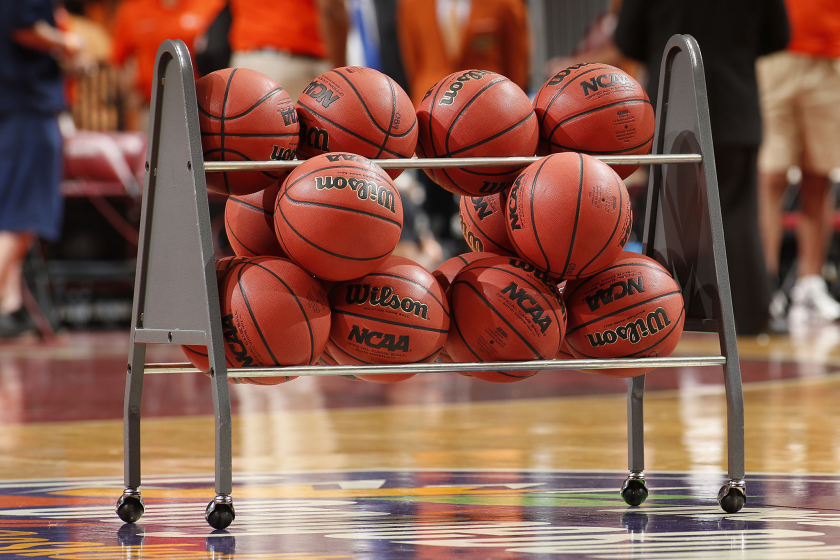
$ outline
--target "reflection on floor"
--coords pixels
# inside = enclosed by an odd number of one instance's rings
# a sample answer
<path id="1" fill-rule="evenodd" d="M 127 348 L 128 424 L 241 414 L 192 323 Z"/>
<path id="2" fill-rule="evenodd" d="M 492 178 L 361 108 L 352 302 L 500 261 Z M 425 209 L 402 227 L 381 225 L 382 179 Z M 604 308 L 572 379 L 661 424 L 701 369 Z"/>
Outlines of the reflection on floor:
<path id="1" fill-rule="evenodd" d="M 746 338 L 738 341 L 745 384 L 748 505 L 740 514 L 725 515 L 714 499 L 726 476 L 726 407 L 720 368 L 664 368 L 647 375 L 645 406 L 646 467 L 652 495 L 641 508 L 628 509 L 617 495 L 627 464 L 625 380 L 575 372 L 544 372 L 519 384 L 494 385 L 452 373 L 419 375 L 400 384 L 382 385 L 331 377 L 298 379 L 275 387 L 231 386 L 234 415 L 234 500 L 238 516 L 227 532 L 213 534 L 202 518 L 203 507 L 212 496 L 213 448 L 212 401 L 208 379 L 201 373 L 147 376 L 143 392 L 143 489 L 148 511 L 136 526 L 122 526 L 112 509 L 122 487 L 122 411 L 128 336 L 112 332 L 63 335 L 47 345 L 33 339 L 0 342 L 0 557 L 110 558 L 115 557 L 228 558 L 536 558 L 549 553 L 552 558 L 840 558 L 840 499 L 840 329 L 830 327 L 782 337 Z M 718 354 L 716 337 L 685 335 L 678 352 L 684 355 Z M 184 362 L 178 347 L 149 346 L 148 362 Z"/>

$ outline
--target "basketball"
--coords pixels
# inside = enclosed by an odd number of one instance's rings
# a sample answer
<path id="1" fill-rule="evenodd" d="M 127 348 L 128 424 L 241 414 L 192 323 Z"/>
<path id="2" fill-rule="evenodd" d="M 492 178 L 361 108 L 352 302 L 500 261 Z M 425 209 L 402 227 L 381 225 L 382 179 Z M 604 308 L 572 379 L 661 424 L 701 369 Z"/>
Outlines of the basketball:
<path id="1" fill-rule="evenodd" d="M 422 158 L 453 158 L 495 156 L 499 157 L 534 156 L 538 141 L 538 124 L 529 98 L 516 84 L 500 74 L 483 70 L 468 70 L 451 74 L 437 83 L 426 93 L 417 110 L 419 134 L 416 154 Z M 454 193 L 469 196 L 484 196 L 509 188 L 521 168 L 499 167 L 472 167 L 463 169 L 453 168 L 427 169 L 426 173 L 440 186 Z"/>
<path id="2" fill-rule="evenodd" d="M 493 257 L 498 255 L 491 253 L 481 252 L 473 252 L 455 256 L 440 264 L 432 273 L 440 285 L 445 293 L 449 290 L 451 284 L 457 274 L 467 265 L 480 259 Z"/>
<path id="3" fill-rule="evenodd" d="M 430 272 L 407 258 L 391 256 L 378 268 L 366 276 L 339 284 L 330 293 L 332 316 L 330 339 L 338 351 L 331 351 L 332 356 L 339 364 L 396 364 L 433 362 L 443 348 L 450 325 L 449 306 L 443 291 Z M 358 375 L 360 379 L 379 383 L 401 381 L 415 374 L 386 374 L 382 375 Z"/>
<path id="4" fill-rule="evenodd" d="M 417 121 L 414 107 L 409 97 L 393 79 L 374 69 L 362 67 L 344 67 L 331 70 L 314 79 L 301 94 L 296 105 L 300 121 L 300 136 L 298 156 L 305 159 L 328 152 L 349 152 L 373 159 L 409 158 L 413 156 L 417 140 Z M 403 171 L 390 168 L 387 172 L 394 179 Z"/>
<path id="5" fill-rule="evenodd" d="M 473 262 L 458 273 L 449 291 L 452 319 L 449 336 L 446 343 L 446 352 L 455 362 L 475 362 L 541 360 L 555 358 L 564 336 L 566 325 L 566 312 L 554 280 L 531 264 L 517 258 L 496 256 Z M 491 371 L 471 373 L 472 377 L 498 383 L 516 382 L 535 375 L 536 371 Z"/>
<path id="6" fill-rule="evenodd" d="M 391 178 L 379 166 L 360 156 L 346 153 L 330 153 L 307 160 L 291 173 L 282 186 L 276 202 L 274 221 L 275 232 L 285 253 L 303 268 L 319 278 L 340 281 L 361 277 L 377 268 L 393 251 L 400 238 L 403 222 L 403 214 L 401 197 Z"/>
<path id="7" fill-rule="evenodd" d="M 224 332 L 227 358 L 238 367 L 309 365 L 314 364 L 323 352 L 329 333 L 331 315 L 327 298 L 320 284 L 304 270 L 288 260 L 277 258 L 263 258 L 239 265 L 225 275 L 220 287 L 222 326 Z M 251 382 L 259 384 L 276 384 L 292 379 L 287 376 L 252 378 Z"/>
<path id="8" fill-rule="evenodd" d="M 517 254 L 508 236 L 505 221 L 504 207 L 507 200 L 506 191 L 482 197 L 474 197 L 462 196 L 460 202 L 460 221 L 462 233 L 467 244 L 474 252 L 488 252 L 504 256 L 511 256 Z"/>
<path id="9" fill-rule="evenodd" d="M 623 182 L 610 167 L 593 157 L 574 153 L 562 153 L 545 157 L 527 167 L 518 177 L 509 194 L 505 210 L 508 235 L 519 256 L 559 279 L 581 278 L 595 274 L 606 267 L 621 253 L 631 231 L 632 219 L 629 195 Z"/>
<path id="10" fill-rule="evenodd" d="M 633 77 L 613 66 L 597 63 L 586 63 L 569 67 L 557 73 L 542 86 L 534 99 L 534 107 L 539 123 L 539 155 L 570 151 L 586 153 L 592 155 L 637 155 L 650 153 L 655 129 L 654 109 L 645 91 Z M 638 166 L 623 165 L 613 167 L 622 179 L 628 177 Z"/>
<path id="11" fill-rule="evenodd" d="M 244 161 L 293 160 L 299 137 L 299 125 L 294 105 L 286 91 L 263 73 L 244 68 L 229 68 L 212 72 L 195 83 L 204 161 Z M 217 172 L 206 174 L 207 187 L 213 191 L 228 195 L 246 195 L 262 190 L 286 176 L 286 170 Z"/>
<path id="12" fill-rule="evenodd" d="M 569 285 L 565 294 L 569 312 L 569 319 L 566 342 L 569 349 L 576 358 L 619 358 L 669 356 L 675 348 L 682 333 L 685 316 L 683 299 L 679 285 L 657 261 L 636 253 L 623 252 L 609 267 L 595 275 Z M 595 372 L 614 377 L 630 377 L 649 372 L 652 368 L 594 370 Z"/>
<path id="13" fill-rule="evenodd" d="M 229 197 L 226 202 L 224 217 L 225 230 L 231 247 L 237 256 L 268 256 L 287 257 L 280 245 L 274 230 L 274 212 L 276 201 L 280 188 L 280 183 L 278 182 L 261 191 L 248 195 Z"/>

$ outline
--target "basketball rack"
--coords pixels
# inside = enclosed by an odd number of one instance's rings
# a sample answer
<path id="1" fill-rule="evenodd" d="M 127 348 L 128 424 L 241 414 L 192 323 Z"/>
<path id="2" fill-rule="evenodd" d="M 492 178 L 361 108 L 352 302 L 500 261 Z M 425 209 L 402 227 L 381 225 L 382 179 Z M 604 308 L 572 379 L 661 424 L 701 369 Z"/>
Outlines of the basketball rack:
<path id="1" fill-rule="evenodd" d="M 682 288 L 686 311 L 685 330 L 718 333 L 721 351 L 719 356 L 477 363 L 230 368 L 226 368 L 205 172 L 286 168 L 298 165 L 300 161 L 203 162 L 193 68 L 188 50 L 182 41 L 164 41 L 157 52 L 150 124 L 124 406 L 124 491 L 116 505 L 117 514 L 124 522 L 135 523 L 145 512 L 141 492 L 140 404 L 145 373 L 196 372 L 189 364 L 145 364 L 146 344 L 205 345 L 208 349 L 215 421 L 215 496 L 206 507 L 205 518 L 214 529 L 225 529 L 236 518 L 232 500 L 232 444 L 229 378 L 243 377 L 344 375 L 506 370 L 550 370 L 641 367 L 722 366 L 726 388 L 729 480 L 720 490 L 717 501 L 726 512 L 735 513 L 745 505 L 743 395 L 702 59 L 694 37 L 676 34 L 668 43 L 663 59 L 652 156 L 598 156 L 607 164 L 652 164 L 642 250 L 669 270 Z M 639 506 L 648 496 L 644 472 L 643 402 L 645 375 L 630 378 L 627 396 L 629 474 L 620 491 L 627 505 Z M 527 165 L 539 158 L 402 159 L 374 161 L 384 168 L 425 168 Z"/>

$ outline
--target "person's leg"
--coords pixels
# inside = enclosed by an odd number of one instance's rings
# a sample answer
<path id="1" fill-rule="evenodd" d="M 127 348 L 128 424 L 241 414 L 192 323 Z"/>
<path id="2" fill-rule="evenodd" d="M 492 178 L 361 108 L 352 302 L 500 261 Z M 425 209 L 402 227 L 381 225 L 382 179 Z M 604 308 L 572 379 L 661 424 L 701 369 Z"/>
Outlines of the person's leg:
<path id="1" fill-rule="evenodd" d="M 781 245 L 783 236 L 782 219 L 782 201 L 787 185 L 787 178 L 784 172 L 761 172 L 759 176 L 759 220 L 767 271 L 770 277 L 778 276 Z"/>
<path id="2" fill-rule="evenodd" d="M 823 266 L 826 258 L 831 227 L 831 211 L 833 207 L 830 200 L 831 188 L 829 178 L 804 171 L 799 194 L 800 202 L 800 216 L 797 231 L 798 276 L 821 275 Z"/>
<path id="3" fill-rule="evenodd" d="M 22 277 L 22 265 L 34 236 L 28 233 L 8 232 L 0 232 L 0 313 L 8 315 L 20 310 L 23 303 L 21 287 Z"/>

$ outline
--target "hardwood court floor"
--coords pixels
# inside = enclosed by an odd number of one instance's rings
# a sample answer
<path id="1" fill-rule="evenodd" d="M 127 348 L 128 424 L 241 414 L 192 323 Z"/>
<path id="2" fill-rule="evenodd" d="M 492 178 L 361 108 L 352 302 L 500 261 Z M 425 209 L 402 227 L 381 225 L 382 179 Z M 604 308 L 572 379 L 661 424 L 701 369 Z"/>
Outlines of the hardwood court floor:
<path id="1" fill-rule="evenodd" d="M 202 518 L 203 505 L 212 497 L 213 429 L 210 384 L 201 373 L 146 376 L 143 404 L 143 492 L 148 511 L 136 526 L 123 526 L 112 512 L 122 478 L 122 411 L 127 343 L 125 332 L 71 333 L 45 344 L 33 339 L 0 342 L 0 557 L 113 558 L 450 558 L 707 558 L 839 558 L 840 548 L 840 328 L 833 326 L 794 335 L 739 339 L 745 393 L 748 505 L 742 513 L 726 516 L 713 500 L 726 472 L 726 408 L 720 368 L 663 368 L 647 375 L 645 406 L 646 464 L 651 497 L 641 508 L 628 509 L 617 495 L 627 466 L 625 380 L 575 372 L 546 372 L 514 385 L 495 385 L 454 374 L 426 374 L 389 386 L 332 377 L 300 379 L 275 387 L 232 386 L 236 520 L 226 533 L 212 533 Z M 677 352 L 687 355 L 718 354 L 716 337 L 686 334 Z M 184 361 L 177 347 L 149 346 L 148 362 Z"/>

